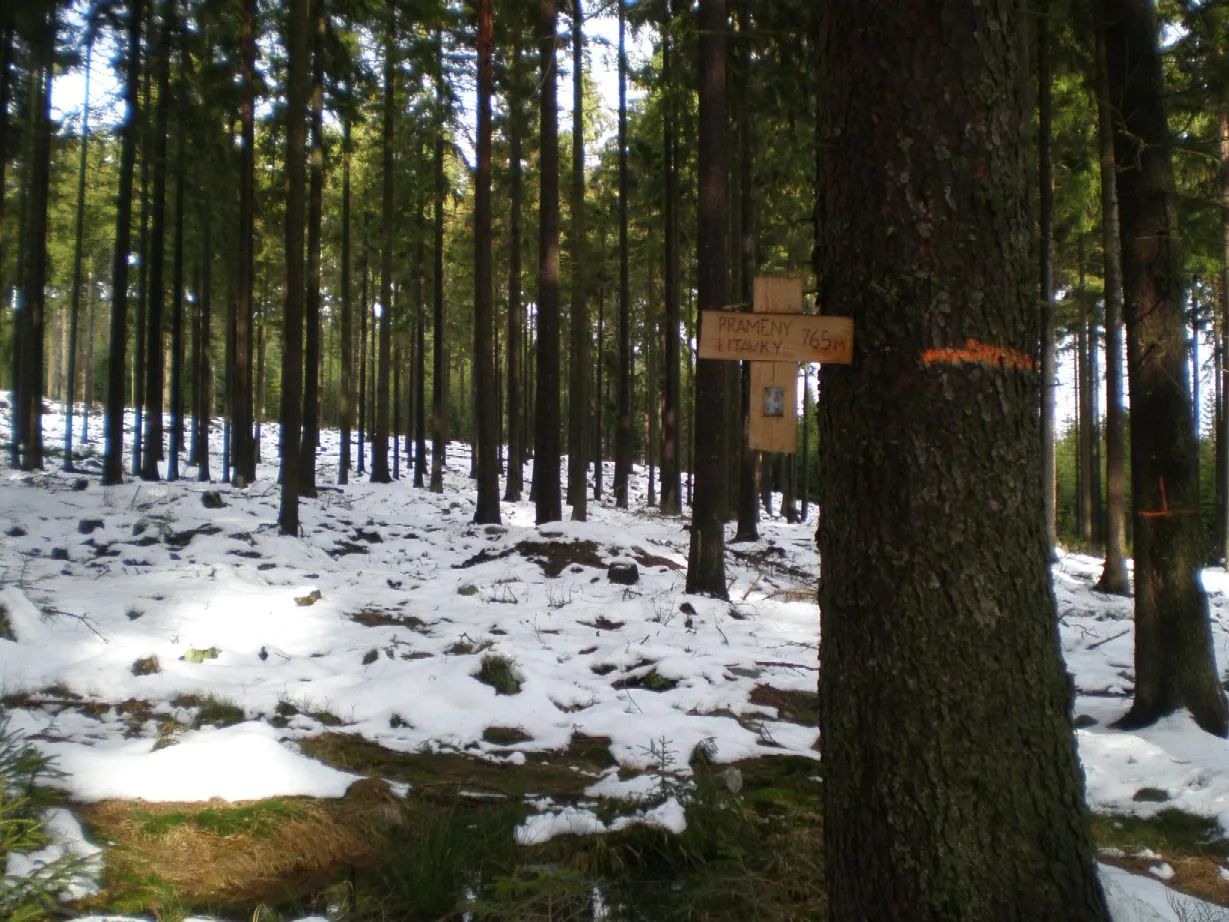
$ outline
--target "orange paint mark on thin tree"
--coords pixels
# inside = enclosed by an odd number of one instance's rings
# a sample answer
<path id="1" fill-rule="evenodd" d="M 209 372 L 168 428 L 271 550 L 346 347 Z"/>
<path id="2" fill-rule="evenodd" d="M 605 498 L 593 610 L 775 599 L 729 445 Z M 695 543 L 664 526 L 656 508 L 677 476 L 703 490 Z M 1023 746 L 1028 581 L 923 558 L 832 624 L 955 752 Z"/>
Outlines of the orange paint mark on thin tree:
<path id="1" fill-rule="evenodd" d="M 922 359 L 925 364 L 974 364 L 1031 370 L 1036 367 L 1036 360 L 1021 351 L 1008 348 L 988 345 L 973 339 L 967 339 L 964 348 L 942 348 L 930 349 L 923 353 Z"/>

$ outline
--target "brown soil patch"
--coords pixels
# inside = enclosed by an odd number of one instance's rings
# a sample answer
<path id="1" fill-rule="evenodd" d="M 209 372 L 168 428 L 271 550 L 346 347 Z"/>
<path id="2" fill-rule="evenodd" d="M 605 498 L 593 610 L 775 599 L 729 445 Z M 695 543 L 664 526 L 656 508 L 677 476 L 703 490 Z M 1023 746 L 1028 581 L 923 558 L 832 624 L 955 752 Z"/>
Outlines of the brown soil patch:
<path id="1" fill-rule="evenodd" d="M 527 753 L 527 761 L 521 765 L 488 761 L 460 753 L 404 753 L 391 750 L 356 734 L 325 733 L 300 741 L 305 753 L 337 768 L 410 783 L 416 793 L 447 799 L 459 790 L 480 791 L 517 798 L 530 794 L 548 794 L 558 799 L 580 798 L 595 775 L 615 763 L 609 751 L 610 739 L 574 734 L 568 749 Z"/>
<path id="2" fill-rule="evenodd" d="M 371 608 L 349 615 L 350 620 L 367 627 L 402 627 L 410 630 L 421 631 L 425 628 L 425 622 L 417 617 L 397 614 L 383 609 Z"/>
<path id="3" fill-rule="evenodd" d="M 514 547 L 523 557 L 539 565 L 548 578 L 555 578 L 562 574 L 569 566 L 577 565 L 601 569 L 605 567 L 596 543 L 588 540 L 577 540 L 570 542 L 544 542 L 522 541 Z"/>
<path id="4" fill-rule="evenodd" d="M 676 571 L 682 571 L 686 569 L 685 565 L 666 558 L 648 553 L 644 548 L 633 546 L 631 556 L 641 567 L 662 567 Z"/>

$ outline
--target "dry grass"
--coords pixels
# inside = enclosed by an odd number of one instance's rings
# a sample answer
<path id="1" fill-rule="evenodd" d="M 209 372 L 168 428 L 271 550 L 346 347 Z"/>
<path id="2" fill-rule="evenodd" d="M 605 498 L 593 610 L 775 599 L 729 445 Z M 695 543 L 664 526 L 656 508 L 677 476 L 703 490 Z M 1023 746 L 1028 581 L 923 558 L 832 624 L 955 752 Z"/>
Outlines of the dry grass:
<path id="1" fill-rule="evenodd" d="M 345 867 L 369 864 L 379 852 L 385 829 L 399 816 L 395 799 L 380 782 L 359 782 L 342 801 L 289 798 L 234 804 L 217 800 L 204 804 L 156 804 L 128 801 L 107 801 L 81 807 L 82 816 L 95 839 L 115 843 L 108 850 L 103 892 L 87 905 L 163 911 L 171 899 L 180 905 L 249 908 L 263 903 L 275 905 L 327 887 Z"/>

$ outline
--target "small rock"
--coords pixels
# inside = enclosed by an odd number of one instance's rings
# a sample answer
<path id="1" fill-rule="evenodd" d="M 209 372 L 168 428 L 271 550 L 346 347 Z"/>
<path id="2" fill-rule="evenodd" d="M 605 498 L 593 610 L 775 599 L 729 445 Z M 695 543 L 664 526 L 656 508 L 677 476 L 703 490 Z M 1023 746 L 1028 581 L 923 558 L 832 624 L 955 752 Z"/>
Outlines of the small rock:
<path id="1" fill-rule="evenodd" d="M 1134 802 L 1140 802 L 1163 803 L 1170 800 L 1169 793 L 1159 788 L 1149 787 L 1145 787 L 1136 791 L 1132 798 Z"/>
<path id="2" fill-rule="evenodd" d="M 89 486 L 89 481 L 84 478 L 77 478 L 72 485 L 72 490 L 76 492 L 81 492 L 87 490 Z"/>
<path id="3" fill-rule="evenodd" d="M 697 612 L 693 605 L 687 601 L 683 601 L 679 607 L 679 611 L 687 615 L 695 615 Z"/>
<path id="4" fill-rule="evenodd" d="M 15 538 L 27 536 L 28 533 L 25 527 L 18 525 L 14 525 L 5 532 L 6 536 L 11 538 Z"/>
<path id="5" fill-rule="evenodd" d="M 52 560 L 61 561 L 65 561 L 69 560 L 69 553 L 67 548 L 57 547 L 52 549 L 50 556 Z"/>
<path id="6" fill-rule="evenodd" d="M 212 509 L 224 508 L 225 504 L 219 491 L 207 491 L 202 494 L 202 503 L 205 508 Z"/>
<path id="7" fill-rule="evenodd" d="M 266 647 L 262 646 L 259 651 L 258 656 L 261 661 L 266 661 L 268 657 L 268 653 Z"/>
<path id="8" fill-rule="evenodd" d="M 722 773 L 720 777 L 723 783 L 731 793 L 736 795 L 742 791 L 744 781 L 742 773 L 737 767 L 731 766 Z"/>
<path id="9" fill-rule="evenodd" d="M 301 607 L 307 607 L 312 605 L 321 600 L 322 595 L 319 589 L 314 589 L 305 595 L 301 596 L 296 596 L 294 600 L 296 604 Z"/>
<path id="10" fill-rule="evenodd" d="M 1098 721 L 1090 715 L 1084 714 L 1080 714 L 1075 717 L 1073 725 L 1075 729 L 1083 729 L 1098 725 Z"/>
<path id="11" fill-rule="evenodd" d="M 84 535 L 88 535 L 100 528 L 104 527 L 104 521 L 100 519 L 83 519 L 79 521 L 77 529 L 80 534 Z"/>
<path id="12" fill-rule="evenodd" d="M 637 583 L 639 579 L 639 571 L 636 563 L 629 561 L 617 561 L 610 564 L 608 568 L 608 579 L 611 583 L 619 585 L 632 585 Z"/>

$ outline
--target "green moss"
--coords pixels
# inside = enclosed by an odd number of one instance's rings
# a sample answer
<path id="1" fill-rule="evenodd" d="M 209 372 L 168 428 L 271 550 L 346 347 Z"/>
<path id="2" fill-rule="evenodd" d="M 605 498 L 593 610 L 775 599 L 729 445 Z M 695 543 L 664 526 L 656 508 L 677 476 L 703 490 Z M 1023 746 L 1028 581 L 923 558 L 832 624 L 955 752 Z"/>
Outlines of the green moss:
<path id="1" fill-rule="evenodd" d="M 278 824 L 308 817 L 307 811 L 293 801 L 280 799 L 273 799 L 230 807 L 211 807 L 196 811 L 179 811 L 160 813 L 138 810 L 133 817 L 139 823 L 142 835 L 157 837 L 165 835 L 177 826 L 187 826 L 222 837 L 238 835 L 261 837 L 272 831 Z"/>
<path id="2" fill-rule="evenodd" d="M 478 588 L 472 584 L 465 584 L 457 588 L 457 594 L 466 597 L 472 597 L 478 594 Z"/>
<path id="3" fill-rule="evenodd" d="M 189 663 L 198 664 L 202 663 L 206 661 L 218 658 L 220 654 L 220 650 L 214 647 L 203 649 L 191 649 L 183 656 L 183 660 Z"/>
<path id="4" fill-rule="evenodd" d="M 146 676 L 160 673 L 162 669 L 158 658 L 155 654 L 150 656 L 142 657 L 134 661 L 131 667 L 131 671 L 134 676 Z"/>

